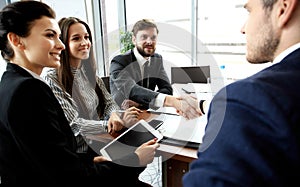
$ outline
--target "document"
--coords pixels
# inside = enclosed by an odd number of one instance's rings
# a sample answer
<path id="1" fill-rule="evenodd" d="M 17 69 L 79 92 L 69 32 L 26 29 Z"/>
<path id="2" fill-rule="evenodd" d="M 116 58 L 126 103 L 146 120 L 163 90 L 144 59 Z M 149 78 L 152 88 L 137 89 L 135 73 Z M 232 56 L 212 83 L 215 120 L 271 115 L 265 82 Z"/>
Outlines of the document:
<path id="1" fill-rule="evenodd" d="M 185 84 L 182 88 L 182 90 L 188 94 L 191 93 L 211 93 L 211 91 L 210 84 L 196 83 L 189 83 Z"/>
<path id="2" fill-rule="evenodd" d="M 163 134 L 164 137 L 171 138 L 176 140 L 180 140 L 195 143 L 202 143 L 202 139 L 204 134 L 207 120 L 207 116 L 206 115 L 190 120 L 188 120 L 181 116 L 162 114 L 155 119 L 158 119 L 164 121 L 164 123 L 158 129 L 159 132 Z"/>

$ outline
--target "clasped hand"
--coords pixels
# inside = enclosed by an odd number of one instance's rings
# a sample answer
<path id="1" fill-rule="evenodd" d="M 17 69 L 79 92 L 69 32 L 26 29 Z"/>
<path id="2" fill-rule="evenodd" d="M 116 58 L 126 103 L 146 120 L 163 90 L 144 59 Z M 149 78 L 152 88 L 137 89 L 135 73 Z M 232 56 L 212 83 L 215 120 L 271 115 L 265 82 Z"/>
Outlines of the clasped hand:
<path id="1" fill-rule="evenodd" d="M 199 104 L 199 103 L 195 97 L 185 94 L 187 95 L 183 95 L 177 98 L 179 101 L 179 105 L 178 103 L 175 107 L 178 113 L 179 114 L 184 117 L 188 119 L 194 119 L 194 118 L 202 116 L 203 114 L 200 109 Z"/>
<path id="2" fill-rule="evenodd" d="M 135 107 L 131 107 L 124 111 L 124 112 L 120 113 L 117 111 L 112 113 L 108 121 L 108 133 L 114 137 L 116 137 L 124 128 L 128 128 L 137 122 L 139 119 L 138 120 L 139 115 L 142 111 L 139 109 Z"/>

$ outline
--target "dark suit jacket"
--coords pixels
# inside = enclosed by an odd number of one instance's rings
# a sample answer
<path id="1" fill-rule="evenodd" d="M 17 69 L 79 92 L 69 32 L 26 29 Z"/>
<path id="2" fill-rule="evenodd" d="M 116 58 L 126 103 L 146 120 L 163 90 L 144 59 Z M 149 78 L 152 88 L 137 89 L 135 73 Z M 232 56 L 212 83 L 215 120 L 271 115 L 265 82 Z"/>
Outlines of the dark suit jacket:
<path id="1" fill-rule="evenodd" d="M 239 186 L 264 187 L 275 187 L 300 186 L 300 87 L 298 84 L 300 81 L 300 49 L 299 49 L 290 54 L 279 63 L 275 64 L 248 78 L 229 85 L 223 89 L 213 98 L 208 115 L 208 122 L 202 146 L 200 145 L 198 153 L 198 159 L 191 164 L 190 170 L 184 177 L 183 182 L 185 187 L 197 186 L 198 187 L 226 186 L 230 187 Z"/>
<path id="2" fill-rule="evenodd" d="M 104 162 L 100 164 L 94 164 L 92 160 L 87 154 L 76 154 L 76 141 L 72 131 L 59 104 L 49 86 L 42 81 L 35 78 L 24 69 L 12 63 L 8 63 L 7 70 L 3 75 L 0 84 L 0 170 L 1 183 L 0 186 L 65 186 L 87 186 L 92 184 L 96 184 L 105 186 L 108 182 L 113 186 L 116 181 L 120 182 L 120 180 L 115 180 L 116 176 L 124 183 L 123 178 L 127 182 L 128 175 L 135 180 L 139 174 L 135 168 L 123 167 L 112 162 Z M 130 160 L 138 162 L 137 155 Z"/>
<path id="3" fill-rule="evenodd" d="M 163 64 L 161 55 L 155 53 L 151 58 L 149 69 L 149 84 L 148 88 L 142 87 L 142 78 L 140 68 L 132 49 L 131 50 L 122 55 L 119 55 L 113 58 L 111 62 L 110 69 L 110 85 L 111 93 L 114 99 L 118 103 L 119 107 L 125 99 L 129 99 L 141 104 L 142 104 L 142 108 L 146 109 L 150 107 L 154 99 L 157 97 L 158 93 L 162 93 L 172 95 L 173 91 L 168 77 L 165 71 Z M 158 88 L 157 93 L 155 90 L 156 85 Z"/>

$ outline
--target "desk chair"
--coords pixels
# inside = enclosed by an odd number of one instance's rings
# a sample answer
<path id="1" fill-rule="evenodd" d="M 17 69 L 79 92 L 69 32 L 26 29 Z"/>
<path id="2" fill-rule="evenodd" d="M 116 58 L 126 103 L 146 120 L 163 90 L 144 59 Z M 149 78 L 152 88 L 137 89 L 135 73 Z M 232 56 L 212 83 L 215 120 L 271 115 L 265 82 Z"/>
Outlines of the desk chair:
<path id="1" fill-rule="evenodd" d="M 210 66 L 189 66 L 185 67 L 171 67 L 171 84 L 176 83 L 182 84 L 193 83 L 208 83 L 208 81 L 210 78 Z"/>
<path id="2" fill-rule="evenodd" d="M 110 82 L 109 84 L 110 81 L 109 76 L 103 76 L 105 77 L 101 77 L 101 78 L 103 81 L 108 92 L 111 93 L 110 88 Z"/>

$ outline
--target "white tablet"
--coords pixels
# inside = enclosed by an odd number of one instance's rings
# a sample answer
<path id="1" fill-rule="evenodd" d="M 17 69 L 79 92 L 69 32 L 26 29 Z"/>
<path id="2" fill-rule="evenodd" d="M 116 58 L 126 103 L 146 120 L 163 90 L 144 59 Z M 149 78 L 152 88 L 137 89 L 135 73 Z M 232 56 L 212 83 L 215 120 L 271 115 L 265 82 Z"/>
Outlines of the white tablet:
<path id="1" fill-rule="evenodd" d="M 161 134 L 147 123 L 146 121 L 142 120 L 141 120 L 129 128 L 124 132 L 101 149 L 100 152 L 102 155 L 111 160 L 115 160 L 123 157 L 134 152 L 139 146 L 148 141 L 152 139 L 157 138 L 159 142 L 163 137 L 163 135 Z"/>

